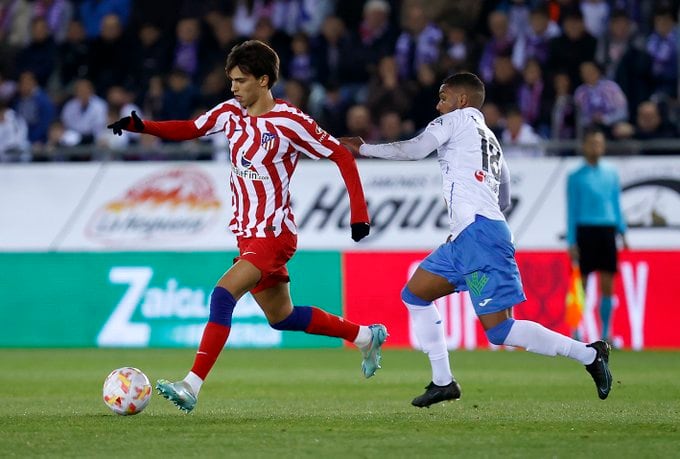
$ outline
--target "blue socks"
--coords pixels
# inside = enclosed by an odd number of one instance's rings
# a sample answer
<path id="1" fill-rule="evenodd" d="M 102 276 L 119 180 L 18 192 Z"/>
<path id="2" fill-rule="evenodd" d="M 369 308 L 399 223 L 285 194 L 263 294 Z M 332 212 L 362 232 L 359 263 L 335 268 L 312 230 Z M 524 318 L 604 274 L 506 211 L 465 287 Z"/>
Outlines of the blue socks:
<path id="1" fill-rule="evenodd" d="M 610 339 L 610 330 L 612 314 L 613 304 L 613 296 L 602 296 L 600 304 L 600 317 L 602 325 L 602 339 Z"/>
<path id="2" fill-rule="evenodd" d="M 312 308 L 308 306 L 294 306 L 293 311 L 287 318 L 279 322 L 272 324 L 270 324 L 273 329 L 280 330 L 305 331 L 311 322 L 312 314 Z"/>

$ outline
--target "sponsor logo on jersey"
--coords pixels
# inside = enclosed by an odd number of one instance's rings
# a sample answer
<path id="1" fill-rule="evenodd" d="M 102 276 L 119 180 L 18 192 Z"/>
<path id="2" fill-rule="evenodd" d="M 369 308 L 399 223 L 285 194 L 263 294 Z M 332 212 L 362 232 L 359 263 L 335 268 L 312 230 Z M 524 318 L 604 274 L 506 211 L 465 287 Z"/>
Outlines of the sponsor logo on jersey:
<path id="1" fill-rule="evenodd" d="M 482 182 L 484 182 L 486 175 L 486 174 L 484 171 L 480 170 L 476 170 L 474 174 L 475 177 L 477 181 Z"/>

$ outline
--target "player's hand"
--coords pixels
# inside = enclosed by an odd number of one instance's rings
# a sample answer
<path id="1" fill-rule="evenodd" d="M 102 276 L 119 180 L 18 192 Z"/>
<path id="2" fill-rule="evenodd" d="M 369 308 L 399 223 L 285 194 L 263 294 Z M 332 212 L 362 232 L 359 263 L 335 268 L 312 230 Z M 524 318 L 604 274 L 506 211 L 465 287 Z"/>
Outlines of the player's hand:
<path id="1" fill-rule="evenodd" d="M 366 142 L 360 137 L 341 137 L 337 140 L 356 156 L 360 155 L 359 150 L 360 146 Z"/>
<path id="2" fill-rule="evenodd" d="M 133 109 L 131 116 L 127 116 L 122 118 L 114 123 L 108 125 L 107 128 L 112 129 L 114 134 L 118 135 L 122 135 L 123 130 L 135 132 L 144 132 L 144 123 Z"/>
<path id="3" fill-rule="evenodd" d="M 368 235 L 370 231 L 370 224 L 365 222 L 360 222 L 356 223 L 351 223 L 351 237 L 356 243 Z"/>

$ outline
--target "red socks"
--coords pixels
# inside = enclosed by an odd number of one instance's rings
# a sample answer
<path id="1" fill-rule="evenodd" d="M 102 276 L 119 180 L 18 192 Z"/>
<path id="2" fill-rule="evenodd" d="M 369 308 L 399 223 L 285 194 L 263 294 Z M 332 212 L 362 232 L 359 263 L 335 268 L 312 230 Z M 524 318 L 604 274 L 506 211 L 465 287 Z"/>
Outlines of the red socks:
<path id="1" fill-rule="evenodd" d="M 230 327 L 212 322 L 208 322 L 204 330 L 200 344 L 191 371 L 204 380 L 212 368 L 221 351 L 224 347 L 230 332 Z"/>
<path id="2" fill-rule="evenodd" d="M 305 331 L 306 333 L 338 337 L 350 342 L 355 340 L 359 332 L 359 325 L 347 321 L 341 317 L 328 313 L 316 307 L 311 307 L 312 311 L 311 320 Z"/>

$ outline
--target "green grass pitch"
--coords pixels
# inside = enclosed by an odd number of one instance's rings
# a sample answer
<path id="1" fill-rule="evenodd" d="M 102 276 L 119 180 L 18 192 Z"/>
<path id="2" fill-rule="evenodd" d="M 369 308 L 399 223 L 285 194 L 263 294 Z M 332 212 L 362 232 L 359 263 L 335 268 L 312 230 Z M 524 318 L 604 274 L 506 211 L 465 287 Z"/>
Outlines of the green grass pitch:
<path id="1" fill-rule="evenodd" d="M 102 381 L 111 369 L 128 365 L 140 367 L 154 383 L 157 378 L 177 379 L 183 377 L 193 358 L 194 350 L 81 350 L 32 350 L 0 349 L 0 457 L 131 457 L 346 458 L 433 458 L 437 457 L 562 458 L 659 458 L 680 457 L 680 352 L 613 352 L 610 360 L 615 382 L 608 401 L 599 401 L 593 382 L 582 366 L 563 358 L 548 358 L 524 352 L 456 351 L 451 353 L 454 371 L 463 389 L 463 399 L 425 409 L 412 408 L 410 401 L 430 379 L 426 356 L 417 351 L 385 350 L 382 369 L 368 381 L 361 376 L 359 352 L 347 349 L 293 350 L 225 350 L 209 378 L 193 413 L 184 415 L 155 393 L 148 408 L 138 416 L 120 417 L 109 411 L 101 400 Z"/>

